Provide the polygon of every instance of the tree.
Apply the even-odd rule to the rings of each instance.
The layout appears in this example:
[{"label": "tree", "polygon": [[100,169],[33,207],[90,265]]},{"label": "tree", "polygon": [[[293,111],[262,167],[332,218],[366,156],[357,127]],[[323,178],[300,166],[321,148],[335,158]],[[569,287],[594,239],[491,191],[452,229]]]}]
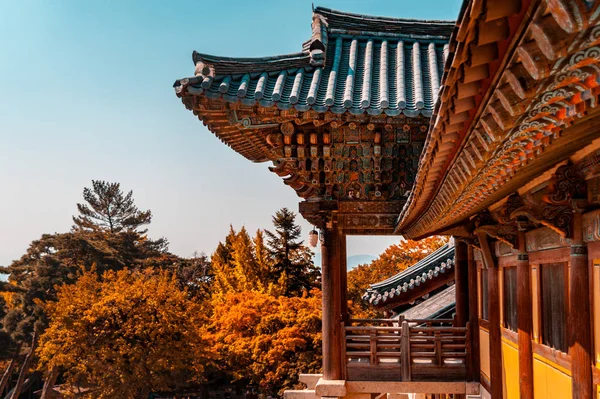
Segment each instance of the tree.
[{"label": "tree", "polygon": [[350,304],[350,310],[354,317],[359,318],[374,318],[381,317],[378,311],[370,307],[362,300],[362,296],[371,284],[384,280],[398,273],[414,264],[442,246],[447,242],[447,238],[438,236],[434,236],[418,241],[406,240],[402,239],[398,244],[391,245],[376,259],[372,261],[369,265],[360,265],[348,272],[347,279],[347,293]]},{"label": "tree", "polygon": [[267,237],[267,245],[272,257],[273,265],[273,271],[271,274],[271,281],[274,283],[285,283],[284,294],[288,296],[301,296],[304,291],[309,291],[314,287],[318,287],[319,271],[315,266],[312,260],[312,251],[307,247],[299,239],[301,235],[301,227],[295,223],[295,214],[286,208],[281,208],[272,218],[275,229],[274,233],[266,229],[265,233]]},{"label": "tree", "polygon": [[265,394],[282,395],[283,390],[293,388],[297,385],[299,373],[320,373],[322,356],[321,347],[321,292],[315,289],[311,294],[303,297],[279,297],[256,291],[226,294],[224,301],[215,302],[211,322],[218,359],[216,363],[236,381],[257,384]]},{"label": "tree", "polygon": [[152,218],[151,210],[140,211],[134,203],[132,190],[125,194],[121,191],[119,183],[111,183],[104,181],[100,181],[92,180],[92,188],[84,188],[83,196],[87,204],[76,204],[80,215],[73,217],[74,225],[73,230],[103,231],[107,231],[111,233],[128,232],[135,231],[141,234],[147,233],[147,230],[138,231],[139,227],[150,223]]},{"label": "tree", "polygon": [[226,294],[231,292],[254,291],[265,292],[273,288],[270,283],[271,261],[270,256],[265,247],[262,231],[258,231],[252,240],[244,226],[238,233],[231,227],[224,243],[219,243],[211,261],[211,267],[214,277],[212,284],[213,298],[222,297]]},{"label": "tree", "polygon": [[187,290],[180,288],[174,276],[165,271],[157,272],[150,269],[143,271],[107,271],[101,278],[94,272],[85,272],[76,283],[59,288],[57,301],[43,304],[50,320],[49,326],[41,337],[38,352],[41,367],[47,370],[62,369],[67,384],[88,386],[94,398],[147,398],[152,391],[170,391],[202,382],[203,369],[211,358],[211,345],[204,331],[206,323],[202,309],[198,303],[190,299]]},{"label": "tree", "polygon": [[9,283],[4,285],[0,290],[13,292],[11,304],[3,321],[4,328],[18,342],[29,341],[35,323],[40,321],[42,331],[46,323],[45,317],[35,300],[47,301],[56,299],[56,287],[65,284],[72,284],[77,280],[83,270],[94,270],[100,274],[107,270],[119,270],[130,267],[141,269],[153,266],[156,267],[171,268],[181,262],[179,258],[167,252],[158,250],[151,245],[147,245],[149,240],[135,232],[107,233],[88,231],[79,231],[59,234],[45,234],[38,240],[33,241],[25,254],[7,267],[0,267],[0,273],[9,275]]},{"label": "tree", "polygon": [[208,298],[210,293],[210,288],[213,278],[210,259],[205,255],[207,254],[194,252],[193,257],[189,259],[180,259],[172,265],[173,271],[182,289],[186,288],[191,296],[200,300]]},{"label": "tree", "polygon": [[0,267],[0,274],[9,274],[8,283],[0,284],[0,292],[13,292],[13,298],[3,317],[3,328],[18,342],[25,343],[29,342],[34,324],[39,321],[41,332],[46,324],[44,312],[36,305],[36,300],[51,301],[56,299],[56,286],[74,283],[79,277],[82,270],[92,270],[92,265],[98,274],[108,270],[119,270],[130,267],[141,269],[148,267],[170,268],[179,264],[182,260],[168,252],[168,243],[166,239],[150,240],[143,231],[136,230],[140,225],[149,223],[151,219],[150,211],[141,212],[133,205],[132,192],[124,196],[118,183],[110,183],[93,181],[93,190],[88,188],[84,189],[84,196],[90,205],[77,204],[82,215],[74,218],[76,224],[71,232],[65,233],[45,234],[39,239],[32,242],[24,255],[6,267]]}]

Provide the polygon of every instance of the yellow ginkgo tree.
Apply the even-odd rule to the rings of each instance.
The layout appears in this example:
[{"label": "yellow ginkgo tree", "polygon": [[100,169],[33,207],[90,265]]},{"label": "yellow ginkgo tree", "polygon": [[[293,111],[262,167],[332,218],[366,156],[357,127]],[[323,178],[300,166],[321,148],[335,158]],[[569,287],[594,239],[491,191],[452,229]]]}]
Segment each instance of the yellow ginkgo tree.
[{"label": "yellow ginkgo tree", "polygon": [[149,270],[138,272],[124,271],[106,272],[99,278],[95,272],[84,273],[77,283],[60,287],[57,301],[44,304],[50,321],[49,326],[41,337],[38,352],[41,367],[47,370],[60,370],[69,385],[85,387],[89,397],[100,398],[147,398],[151,392],[179,389],[191,385],[201,383],[204,367],[211,359],[210,344],[204,330],[206,323],[203,306],[190,299],[187,292],[179,288],[175,279],[168,273]]}]

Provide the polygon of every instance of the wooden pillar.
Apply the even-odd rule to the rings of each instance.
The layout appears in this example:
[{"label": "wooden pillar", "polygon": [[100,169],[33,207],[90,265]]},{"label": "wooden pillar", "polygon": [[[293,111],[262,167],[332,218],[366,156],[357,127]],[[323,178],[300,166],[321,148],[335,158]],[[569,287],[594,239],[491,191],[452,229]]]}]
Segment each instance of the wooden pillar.
[{"label": "wooden pillar", "polygon": [[490,365],[491,395],[493,399],[499,399],[503,398],[502,361],[500,319],[500,307],[499,276],[498,269],[492,249],[486,233],[480,232],[478,236],[485,266],[488,270],[488,301],[489,325]]},{"label": "wooden pillar", "polygon": [[469,319],[471,343],[470,370],[470,380],[476,382],[480,382],[480,353],[479,338],[480,336],[478,319],[479,321],[478,308],[479,304],[478,291],[478,280],[477,267],[474,258],[473,247],[469,245],[467,249],[468,275],[469,295]]},{"label": "wooden pillar", "polygon": [[323,378],[326,380],[340,380],[342,375],[341,364],[341,292],[339,246],[339,235],[336,217],[334,215],[331,220],[322,231],[323,237],[321,244],[322,268],[322,331],[323,361]]},{"label": "wooden pillar", "polygon": [[[456,315],[455,322],[457,327],[466,327],[469,317],[469,282],[468,278],[469,274],[468,263],[468,246],[466,243],[455,238],[454,240],[455,250],[455,264],[454,268],[455,274],[455,289]],[[455,399],[464,399],[466,396],[462,394],[454,394]]]},{"label": "wooden pillar", "polygon": [[587,245],[583,242],[582,226],[581,222],[582,216],[577,210],[574,214],[573,227],[573,236],[570,259],[570,276],[568,329],[569,333],[569,354],[571,358],[572,384],[572,392],[573,398],[584,399],[589,399],[593,397],[591,339],[590,291],[588,267]]},{"label": "wooden pillar", "polygon": [[349,322],[348,302],[347,297],[347,268],[346,235],[342,229],[339,229],[339,252],[340,266],[341,288],[341,313],[342,321]]},{"label": "wooden pillar", "polygon": [[519,372],[520,392],[520,399],[533,399],[533,370],[532,337],[532,305],[530,268],[528,255],[525,244],[525,232],[520,229],[518,235],[517,274],[517,317],[518,339]]},{"label": "wooden pillar", "polygon": [[469,279],[468,256],[468,251],[466,242],[455,240],[455,286],[456,308],[456,325],[459,327],[465,327],[467,322],[469,319]]}]

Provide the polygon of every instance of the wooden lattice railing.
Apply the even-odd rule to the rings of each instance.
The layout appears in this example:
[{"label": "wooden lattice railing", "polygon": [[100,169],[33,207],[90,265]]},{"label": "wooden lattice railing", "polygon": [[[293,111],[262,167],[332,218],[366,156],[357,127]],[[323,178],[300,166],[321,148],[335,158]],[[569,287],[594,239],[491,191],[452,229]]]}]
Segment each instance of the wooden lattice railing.
[{"label": "wooden lattice railing", "polygon": [[462,380],[466,378],[468,358],[470,350],[469,326],[463,327],[454,327],[451,320],[406,320],[388,319],[368,320],[360,319],[341,326],[344,333],[342,353],[346,362],[345,379],[350,380],[395,381],[426,381],[430,380],[449,381]]}]

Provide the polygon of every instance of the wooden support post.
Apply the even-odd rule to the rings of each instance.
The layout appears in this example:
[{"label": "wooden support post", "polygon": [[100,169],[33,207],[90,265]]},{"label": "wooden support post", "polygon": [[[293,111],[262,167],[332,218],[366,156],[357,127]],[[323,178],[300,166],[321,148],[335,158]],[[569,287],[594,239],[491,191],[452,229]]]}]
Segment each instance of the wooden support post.
[{"label": "wooden support post", "polygon": [[489,331],[490,359],[490,366],[491,394],[492,398],[503,398],[502,364],[500,318],[500,307],[499,276],[498,269],[492,249],[486,233],[480,232],[477,234],[481,248],[482,253],[485,266],[488,270],[488,283]]},{"label": "wooden support post", "polygon": [[464,327],[469,319],[469,278],[467,246],[466,242],[459,241],[455,239],[455,286],[456,308],[456,326],[460,327]]},{"label": "wooden support post", "polygon": [[402,323],[401,337],[401,359],[402,377],[402,381],[411,381],[411,371],[410,338],[410,330],[409,326],[408,321],[404,320]]},{"label": "wooden support post", "polygon": [[570,278],[568,327],[569,335],[569,353],[571,357],[572,385],[572,392],[573,398],[584,399],[589,399],[593,397],[591,341],[590,287],[587,250],[587,246],[584,242],[581,222],[582,216],[580,212],[575,211],[573,221],[573,236],[570,259]]},{"label": "wooden support post", "polygon": [[347,268],[346,235],[342,229],[339,229],[339,250],[340,268],[341,290],[341,317],[345,322],[349,322],[350,318],[348,310],[347,289]]},{"label": "wooden support post", "polygon": [[340,301],[341,297],[340,264],[338,242],[339,244],[339,233],[335,215],[331,219],[322,230],[323,238],[321,245],[322,263],[322,322],[323,368],[323,379],[328,380],[339,380],[342,376],[341,353],[340,349],[341,335],[341,305]]},{"label": "wooden support post", "polygon": [[528,254],[526,250],[525,239],[525,232],[519,228],[518,239],[517,270],[517,316],[518,338],[519,371],[520,393],[520,399],[533,399],[533,364],[532,341],[532,308],[531,285],[531,274]]},{"label": "wooden support post", "polygon": [[470,337],[471,344],[470,347],[470,381],[479,382],[480,378],[480,362],[479,339],[478,308],[479,304],[478,291],[478,279],[477,268],[474,257],[473,247],[469,245],[467,248],[468,274],[469,296],[469,315]]}]

